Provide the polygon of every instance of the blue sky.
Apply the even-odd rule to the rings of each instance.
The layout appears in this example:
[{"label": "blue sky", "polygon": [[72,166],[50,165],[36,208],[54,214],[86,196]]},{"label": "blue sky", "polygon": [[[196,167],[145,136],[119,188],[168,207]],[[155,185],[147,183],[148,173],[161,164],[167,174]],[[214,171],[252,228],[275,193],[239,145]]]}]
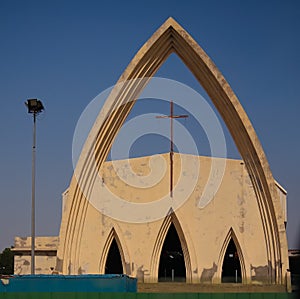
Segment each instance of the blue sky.
[{"label": "blue sky", "polygon": [[[58,235],[61,216],[61,193],[68,187],[72,174],[72,139],[76,124],[83,110],[96,95],[116,82],[137,51],[159,26],[170,16],[174,17],[194,38],[213,60],[225,77],[238,97],[254,126],[266,153],[274,176],[288,191],[288,239],[290,248],[296,248],[300,226],[298,189],[300,161],[299,118],[300,46],[300,5],[298,1],[117,1],[2,1],[0,3],[0,99],[1,103],[0,132],[1,141],[0,154],[1,175],[0,188],[1,213],[0,222],[0,249],[11,246],[15,235],[30,235],[31,164],[32,121],[25,108],[24,101],[28,98],[41,98],[46,108],[46,112],[39,116],[38,126],[37,179],[37,235]],[[181,81],[201,92],[194,78],[176,56],[172,56],[157,74],[162,76]],[[155,139],[160,144],[149,153],[169,150],[168,141]],[[135,151],[147,154],[149,140],[141,140]],[[237,158],[238,154],[228,136],[229,156]],[[168,113],[168,106],[157,107],[155,112]],[[147,109],[147,102],[144,107],[136,107],[134,113]],[[191,127],[193,122],[187,121]]]}]

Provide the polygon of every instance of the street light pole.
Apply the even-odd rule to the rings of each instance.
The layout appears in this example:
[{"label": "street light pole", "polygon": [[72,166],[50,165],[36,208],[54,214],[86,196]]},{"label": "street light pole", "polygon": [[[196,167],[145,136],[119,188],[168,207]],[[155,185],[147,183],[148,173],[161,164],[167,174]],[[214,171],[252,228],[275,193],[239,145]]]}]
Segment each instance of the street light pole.
[{"label": "street light pole", "polygon": [[36,118],[37,114],[38,114],[44,110],[44,107],[41,101],[36,99],[30,99],[24,104],[26,105],[28,109],[28,113],[34,114],[33,115],[33,134],[32,155],[32,196],[31,217],[31,274],[34,275],[35,273],[35,171],[36,149]]},{"label": "street light pole", "polygon": [[33,135],[32,156],[32,196],[31,217],[31,274],[34,275],[35,273],[35,174],[36,144],[36,112],[33,112]]}]

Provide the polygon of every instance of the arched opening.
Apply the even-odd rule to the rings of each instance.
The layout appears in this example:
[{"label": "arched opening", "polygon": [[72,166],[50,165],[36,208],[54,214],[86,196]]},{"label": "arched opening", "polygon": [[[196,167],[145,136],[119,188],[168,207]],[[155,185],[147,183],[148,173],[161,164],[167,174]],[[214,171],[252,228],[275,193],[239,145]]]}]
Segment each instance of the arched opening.
[{"label": "arched opening", "polygon": [[241,266],[240,261],[236,246],[232,238],[231,239],[227,247],[224,257],[222,269],[222,283],[242,283]]},{"label": "arched opening", "polygon": [[123,274],[123,270],[121,257],[119,249],[116,241],[115,238],[114,238],[111,244],[108,254],[105,266],[105,274]]},{"label": "arched opening", "polygon": [[159,262],[158,281],[161,282],[168,282],[172,281],[181,282],[186,282],[186,270],[183,252],[180,240],[175,227],[172,222],[171,225],[166,236],[162,249]]}]

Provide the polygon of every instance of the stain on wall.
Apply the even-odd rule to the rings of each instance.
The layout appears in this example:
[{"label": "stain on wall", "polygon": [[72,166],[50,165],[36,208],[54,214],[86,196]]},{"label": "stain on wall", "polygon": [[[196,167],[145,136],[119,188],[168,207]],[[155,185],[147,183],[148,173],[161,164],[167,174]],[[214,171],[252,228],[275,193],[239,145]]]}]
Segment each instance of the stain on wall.
[{"label": "stain on wall", "polygon": [[217,266],[214,262],[212,267],[207,269],[205,267],[203,270],[201,274],[200,281],[201,283],[205,283],[207,282],[211,283],[212,281],[212,279],[214,275],[217,271]]},{"label": "stain on wall", "polygon": [[59,272],[63,272],[62,271],[63,260],[59,258],[57,258],[56,261],[56,265],[55,269]]},{"label": "stain on wall", "polygon": [[138,266],[137,272],[137,276],[136,276],[139,282],[144,282],[144,274],[145,270],[143,270],[144,265],[143,265],[139,267]]},{"label": "stain on wall", "polygon": [[131,270],[130,263],[126,263],[125,261],[125,270],[127,275],[131,275]]},{"label": "stain on wall", "polygon": [[269,283],[270,281],[270,274],[272,275],[273,270],[271,265],[269,262],[269,265],[254,267],[256,266],[251,265],[251,277],[252,281],[256,281],[265,283]]},{"label": "stain on wall", "polygon": [[26,260],[24,260],[23,265],[28,266],[30,265],[30,262]]}]

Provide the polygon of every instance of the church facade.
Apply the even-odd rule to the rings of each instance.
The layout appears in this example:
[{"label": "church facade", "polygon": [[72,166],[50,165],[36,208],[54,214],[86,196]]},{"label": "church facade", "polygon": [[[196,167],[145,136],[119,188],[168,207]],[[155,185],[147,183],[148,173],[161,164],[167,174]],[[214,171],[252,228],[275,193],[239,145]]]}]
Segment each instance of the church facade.
[{"label": "church facade", "polygon": [[[286,192],[274,179],[258,137],[238,99],[218,69],[204,51],[176,21],[170,17],[153,35],[138,52],[117,83],[127,82],[125,86],[113,89],[95,123],[84,146],[69,187],[63,196],[63,211],[55,271],[62,274],[123,273],[138,278],[139,282],[150,283],[169,281],[177,281],[196,284],[201,283],[217,284],[231,282],[246,284],[266,284],[287,285],[289,280],[288,251],[286,233]],[[177,54],[189,68],[211,99],[226,124],[241,155],[242,160],[175,154],[171,156],[174,168],[170,169],[170,154],[107,162],[106,158],[115,138],[143,88],[171,53]],[[119,174],[130,168],[138,177],[146,177],[151,173],[160,178],[159,182],[145,183],[145,188],[137,188],[124,182]],[[222,179],[218,187],[206,188],[211,176],[217,176],[223,164]],[[174,180],[174,190],[170,190],[170,172]],[[160,173],[163,164],[165,173]],[[196,170],[195,165],[200,165]]]}]

